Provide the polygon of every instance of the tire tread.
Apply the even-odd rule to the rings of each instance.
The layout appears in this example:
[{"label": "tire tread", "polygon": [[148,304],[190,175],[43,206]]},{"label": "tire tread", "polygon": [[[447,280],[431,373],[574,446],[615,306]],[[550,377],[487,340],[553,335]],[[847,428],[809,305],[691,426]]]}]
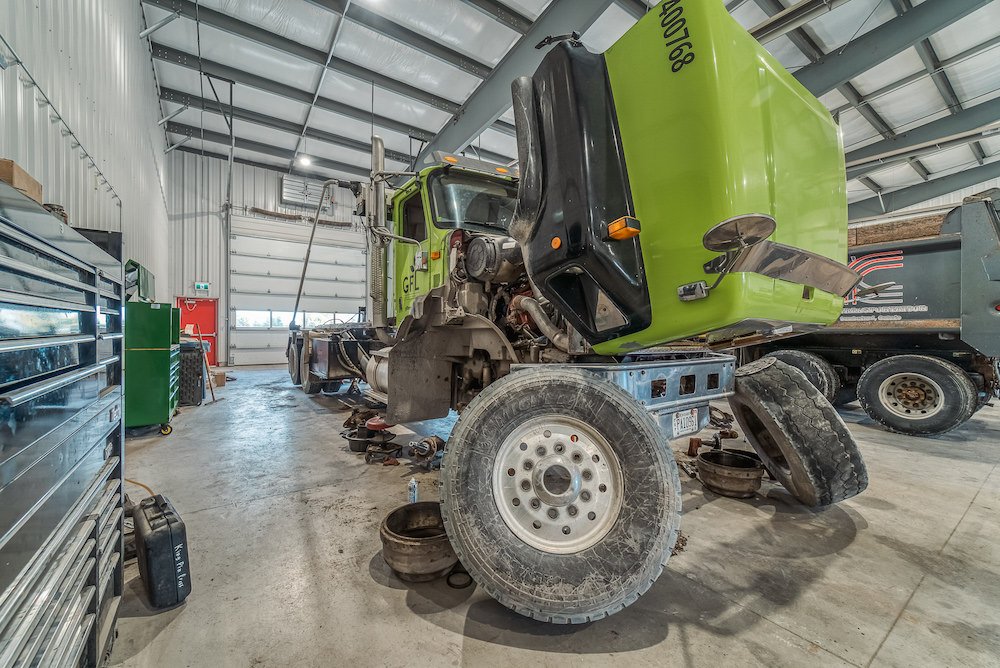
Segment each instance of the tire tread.
[{"label": "tire tread", "polygon": [[[803,372],[813,385],[833,404],[842,385],[840,377],[829,362],[820,356],[811,352],[793,349],[784,349],[769,353],[764,357],[773,357]],[[821,385],[816,383],[814,379],[820,381]]]},{"label": "tire tread", "polygon": [[774,422],[780,426],[807,473],[815,493],[815,501],[797,494],[798,501],[819,507],[833,504],[855,496],[868,486],[867,470],[855,441],[837,412],[829,402],[801,371],[775,358],[773,363],[760,370],[744,375],[737,375],[738,393],[742,392],[756,399]]}]

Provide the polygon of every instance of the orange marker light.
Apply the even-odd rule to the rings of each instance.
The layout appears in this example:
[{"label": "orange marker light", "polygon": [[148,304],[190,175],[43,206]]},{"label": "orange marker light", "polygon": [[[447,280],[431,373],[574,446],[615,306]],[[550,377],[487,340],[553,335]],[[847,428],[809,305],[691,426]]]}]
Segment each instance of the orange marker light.
[{"label": "orange marker light", "polygon": [[509,169],[508,169],[504,167],[497,167],[495,171],[501,174],[509,174]]},{"label": "orange marker light", "polygon": [[608,238],[616,240],[622,240],[631,238],[639,235],[640,231],[639,220],[626,216],[616,220],[608,225]]},{"label": "orange marker light", "polygon": [[447,156],[443,158],[445,162],[447,162],[451,164],[456,164],[459,162],[457,158],[452,156]]},{"label": "orange marker light", "polygon": [[441,258],[441,252],[439,251],[431,251],[430,255],[430,259],[433,260],[437,260]]},{"label": "orange marker light", "polygon": [[550,243],[552,249],[556,250],[560,248],[561,246],[561,239],[558,237],[553,237]]}]

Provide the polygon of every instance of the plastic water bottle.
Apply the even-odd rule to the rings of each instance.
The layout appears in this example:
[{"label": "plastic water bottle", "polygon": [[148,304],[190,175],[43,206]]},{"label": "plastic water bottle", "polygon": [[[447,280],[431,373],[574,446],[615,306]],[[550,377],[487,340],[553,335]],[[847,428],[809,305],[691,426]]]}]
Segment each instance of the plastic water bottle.
[{"label": "plastic water bottle", "polygon": [[418,483],[415,478],[411,478],[408,484],[409,503],[416,503],[418,500]]}]

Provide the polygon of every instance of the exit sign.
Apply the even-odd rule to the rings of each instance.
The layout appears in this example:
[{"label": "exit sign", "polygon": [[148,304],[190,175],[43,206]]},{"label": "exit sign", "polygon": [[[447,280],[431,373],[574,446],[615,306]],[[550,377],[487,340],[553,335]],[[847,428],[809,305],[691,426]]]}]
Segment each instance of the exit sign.
[{"label": "exit sign", "polygon": [[209,282],[194,282],[194,289],[197,291],[209,291]]}]

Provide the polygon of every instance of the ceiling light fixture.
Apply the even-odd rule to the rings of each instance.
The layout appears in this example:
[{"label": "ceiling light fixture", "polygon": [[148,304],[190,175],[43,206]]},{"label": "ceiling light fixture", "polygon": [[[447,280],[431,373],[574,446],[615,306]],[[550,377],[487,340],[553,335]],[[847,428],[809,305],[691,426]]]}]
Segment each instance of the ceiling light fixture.
[{"label": "ceiling light fixture", "polygon": [[306,155],[300,155],[297,159],[297,163],[302,166],[308,166],[312,164],[312,161],[310,157]]}]

